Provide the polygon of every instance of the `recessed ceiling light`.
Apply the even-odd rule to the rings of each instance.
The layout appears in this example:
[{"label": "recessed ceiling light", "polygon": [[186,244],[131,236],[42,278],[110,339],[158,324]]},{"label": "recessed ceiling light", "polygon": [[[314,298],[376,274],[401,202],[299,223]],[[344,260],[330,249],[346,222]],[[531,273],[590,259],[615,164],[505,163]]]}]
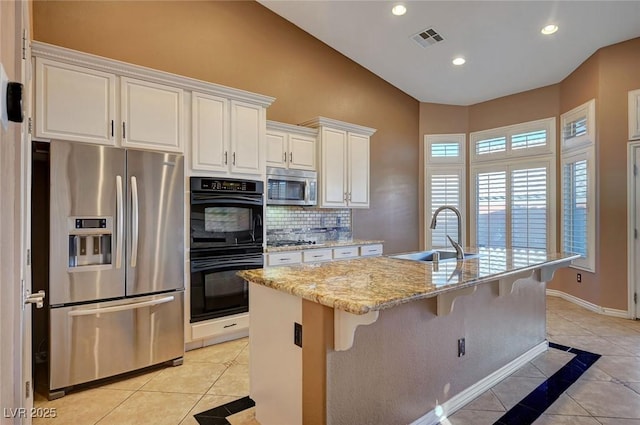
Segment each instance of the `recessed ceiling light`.
[{"label": "recessed ceiling light", "polygon": [[455,65],[460,66],[458,65],[463,65],[466,61],[463,57],[457,57],[453,59],[452,63]]},{"label": "recessed ceiling light", "polygon": [[401,16],[405,14],[407,10],[405,6],[401,4],[396,4],[392,9],[392,13],[397,16]]},{"label": "recessed ceiling light", "polygon": [[554,33],[558,30],[558,26],[553,24],[548,24],[550,25],[547,25],[541,29],[541,33],[545,35],[549,35]]}]

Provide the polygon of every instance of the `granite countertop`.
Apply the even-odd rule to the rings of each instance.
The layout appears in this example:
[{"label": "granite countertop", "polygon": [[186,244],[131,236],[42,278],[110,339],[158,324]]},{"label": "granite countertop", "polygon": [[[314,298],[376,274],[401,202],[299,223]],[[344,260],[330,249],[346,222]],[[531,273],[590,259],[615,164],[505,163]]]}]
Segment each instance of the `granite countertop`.
[{"label": "granite countertop", "polygon": [[266,253],[280,252],[301,250],[329,248],[351,246],[355,246],[375,244],[381,244],[385,241],[377,240],[361,240],[355,239],[353,240],[347,240],[327,241],[320,243],[308,245],[290,245],[273,247],[275,246],[268,246],[264,249]]},{"label": "granite countertop", "polygon": [[436,267],[431,263],[392,258],[386,256],[361,258],[328,262],[275,267],[240,271],[238,275],[248,281],[266,286],[328,306],[359,315],[371,311],[384,309],[415,300],[433,297],[440,294],[495,280],[517,273],[577,258],[577,255],[562,253],[549,253],[530,250],[484,249],[465,248],[465,252],[479,252],[479,257],[458,261],[454,260],[440,261]]}]

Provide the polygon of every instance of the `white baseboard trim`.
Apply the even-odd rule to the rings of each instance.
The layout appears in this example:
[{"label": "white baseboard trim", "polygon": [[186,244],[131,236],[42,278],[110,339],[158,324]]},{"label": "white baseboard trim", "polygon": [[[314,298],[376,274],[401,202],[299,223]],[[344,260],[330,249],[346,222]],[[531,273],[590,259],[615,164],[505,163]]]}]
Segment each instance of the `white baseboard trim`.
[{"label": "white baseboard trim", "polygon": [[548,349],[548,342],[544,341],[523,354],[498,370],[469,387],[410,424],[411,425],[435,425],[442,421],[495,385],[527,363]]},{"label": "white baseboard trim", "polygon": [[579,298],[570,294],[558,290],[550,289],[546,289],[546,295],[551,296],[559,297],[567,301],[571,302],[589,310],[597,313],[609,316],[629,319],[631,317],[628,311],[603,307],[597,305]]}]

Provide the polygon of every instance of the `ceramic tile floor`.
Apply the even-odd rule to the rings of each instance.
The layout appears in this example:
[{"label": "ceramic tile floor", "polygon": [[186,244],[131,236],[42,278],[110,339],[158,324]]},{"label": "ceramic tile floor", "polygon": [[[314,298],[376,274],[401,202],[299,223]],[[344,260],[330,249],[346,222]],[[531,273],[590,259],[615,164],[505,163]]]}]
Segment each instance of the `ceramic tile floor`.
[{"label": "ceramic tile floor", "polygon": [[[106,425],[110,424],[197,425],[193,415],[248,395],[248,339],[238,340],[187,352],[182,366],[163,368],[98,387],[72,393],[61,399],[50,402],[40,396],[36,396],[35,407],[56,407],[58,417],[54,419],[35,419],[34,424]],[[599,315],[556,297],[547,297],[547,337],[551,342],[603,355],[600,359],[589,369],[535,421],[534,425],[640,425],[640,322]],[[550,349],[443,421],[441,425],[488,425],[493,423],[570,360],[574,355],[560,350]],[[227,418],[232,425],[259,425],[254,416],[254,409],[249,409]]]}]

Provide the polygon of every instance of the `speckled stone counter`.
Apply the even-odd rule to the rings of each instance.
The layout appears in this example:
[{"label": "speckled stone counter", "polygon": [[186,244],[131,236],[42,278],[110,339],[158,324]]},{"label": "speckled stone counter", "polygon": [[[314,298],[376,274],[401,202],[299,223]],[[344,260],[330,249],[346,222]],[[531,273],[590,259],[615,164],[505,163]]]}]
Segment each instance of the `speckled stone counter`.
[{"label": "speckled stone counter", "polygon": [[275,246],[267,246],[265,250],[266,253],[281,252],[315,249],[333,248],[338,247],[357,246],[377,244],[381,244],[385,241],[379,240],[359,240],[355,239],[353,240],[347,240],[327,241],[318,244],[304,245],[290,245],[273,247]]},{"label": "speckled stone counter", "polygon": [[577,255],[524,250],[482,249],[467,248],[465,252],[479,253],[480,257],[467,259],[463,261],[443,260],[437,264],[385,257],[359,258],[350,260],[239,271],[238,275],[248,281],[282,291],[323,305],[359,315],[372,311],[382,310],[415,300],[432,297],[487,282],[491,282],[545,266],[565,265]]}]

